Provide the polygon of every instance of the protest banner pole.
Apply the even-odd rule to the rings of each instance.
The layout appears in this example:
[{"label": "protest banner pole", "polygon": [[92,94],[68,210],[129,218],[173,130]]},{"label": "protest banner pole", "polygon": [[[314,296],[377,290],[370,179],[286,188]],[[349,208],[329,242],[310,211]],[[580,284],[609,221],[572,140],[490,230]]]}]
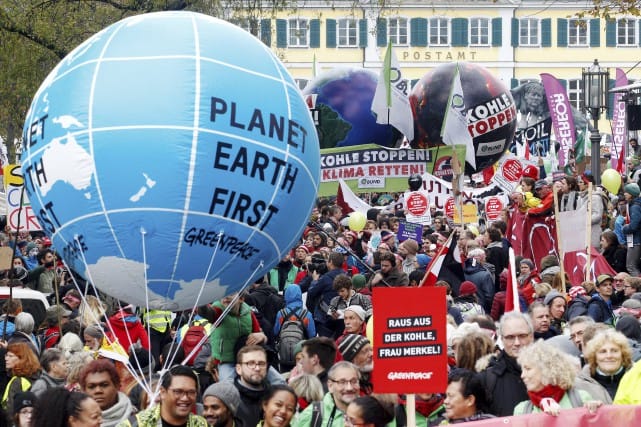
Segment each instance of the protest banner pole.
[{"label": "protest banner pole", "polygon": [[560,270],[563,289],[567,288],[566,287],[565,279],[564,262],[564,258],[565,254],[563,250],[563,246],[561,242],[561,233],[559,213],[558,193],[558,189],[553,185],[554,209],[554,219],[555,217],[557,239],[560,256],[559,264]]},{"label": "protest banner pole", "polygon": [[416,427],[416,413],[415,398],[415,394],[406,394],[406,417],[407,427]]},{"label": "protest banner pole", "polygon": [[453,175],[452,185],[452,189],[459,215],[459,222],[461,225],[461,229],[464,229],[463,205],[462,201],[461,192],[461,181],[460,183],[462,172],[461,165],[457,155],[456,150],[452,150],[452,156],[451,163]]},{"label": "protest banner pole", "polygon": [[585,235],[586,237],[586,254],[587,258],[585,276],[585,280],[590,282],[591,260],[591,223],[592,201],[592,184],[591,181],[588,185],[588,195],[587,212],[586,219],[587,223]]}]

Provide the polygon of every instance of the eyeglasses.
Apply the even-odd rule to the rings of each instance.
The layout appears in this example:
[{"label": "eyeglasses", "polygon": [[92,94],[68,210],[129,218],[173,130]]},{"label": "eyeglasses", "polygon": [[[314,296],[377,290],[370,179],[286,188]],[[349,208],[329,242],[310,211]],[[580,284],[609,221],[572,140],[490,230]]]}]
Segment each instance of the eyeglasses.
[{"label": "eyeglasses", "polygon": [[336,380],[329,378],[329,381],[333,381],[332,382],[337,384],[341,387],[345,387],[349,384],[353,387],[358,387],[359,385],[359,381],[358,379],[344,380],[346,379],[340,380]]},{"label": "eyeglasses", "polygon": [[258,367],[261,368],[261,369],[266,367],[267,366],[267,362],[263,361],[251,361],[247,362],[243,362],[241,363],[251,369],[254,369]]},{"label": "eyeglasses", "polygon": [[502,337],[503,342],[513,342],[518,338],[519,341],[523,341],[525,340],[531,336],[531,334],[527,333],[521,333],[523,334],[507,335]]},{"label": "eyeglasses", "polygon": [[173,395],[176,399],[179,399],[186,396],[190,399],[195,399],[197,395],[197,391],[195,390],[190,390],[176,389],[170,388],[172,389],[168,389]]}]

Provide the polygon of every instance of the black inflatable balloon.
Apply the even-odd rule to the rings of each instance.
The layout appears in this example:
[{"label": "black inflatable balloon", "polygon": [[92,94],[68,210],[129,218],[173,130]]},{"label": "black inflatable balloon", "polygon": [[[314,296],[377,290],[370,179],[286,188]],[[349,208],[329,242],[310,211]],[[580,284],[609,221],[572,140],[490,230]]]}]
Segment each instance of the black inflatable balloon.
[{"label": "black inflatable balloon", "polygon": [[[468,122],[468,130],[473,139],[476,167],[466,163],[465,171],[467,175],[480,171],[493,164],[502,156],[513,139],[516,126],[516,109],[510,92],[500,80],[483,67],[470,63],[458,62],[466,117]],[[411,144],[412,148],[426,148],[444,145],[441,136],[441,131],[452,84],[454,80],[457,63],[449,63],[437,67],[425,74],[412,90],[410,97],[414,117],[415,137]]]},{"label": "black inflatable balloon", "polygon": [[420,174],[412,174],[408,179],[408,185],[410,190],[413,191],[418,191],[420,188],[423,182],[422,177]]}]

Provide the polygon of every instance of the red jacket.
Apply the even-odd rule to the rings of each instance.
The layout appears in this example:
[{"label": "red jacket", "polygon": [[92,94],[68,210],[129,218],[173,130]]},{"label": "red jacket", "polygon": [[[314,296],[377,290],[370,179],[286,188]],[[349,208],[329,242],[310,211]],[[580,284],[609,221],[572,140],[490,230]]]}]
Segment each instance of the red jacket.
[{"label": "red jacket", "polygon": [[110,317],[108,324],[113,334],[126,352],[128,352],[131,345],[137,342],[140,342],[141,346],[147,350],[151,349],[148,335],[140,320],[136,315],[122,310],[120,310]]}]

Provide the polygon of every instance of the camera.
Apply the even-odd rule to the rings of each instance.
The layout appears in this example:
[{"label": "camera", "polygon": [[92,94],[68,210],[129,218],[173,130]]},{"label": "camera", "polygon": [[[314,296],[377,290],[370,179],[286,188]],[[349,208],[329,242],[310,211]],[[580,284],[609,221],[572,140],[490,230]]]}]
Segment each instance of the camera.
[{"label": "camera", "polygon": [[318,272],[319,275],[322,275],[328,272],[328,268],[326,262],[322,261],[323,262],[311,262],[307,264],[307,270],[308,270],[310,274],[314,272]]}]

